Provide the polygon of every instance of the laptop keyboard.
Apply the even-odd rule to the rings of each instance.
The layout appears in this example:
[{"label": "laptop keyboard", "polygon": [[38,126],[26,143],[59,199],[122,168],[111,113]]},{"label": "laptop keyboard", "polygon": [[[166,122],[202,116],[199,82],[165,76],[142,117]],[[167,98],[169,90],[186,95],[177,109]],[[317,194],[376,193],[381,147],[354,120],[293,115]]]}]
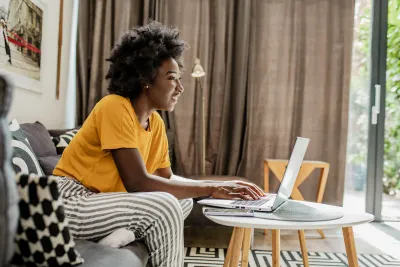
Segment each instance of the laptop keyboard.
[{"label": "laptop keyboard", "polygon": [[249,207],[257,207],[262,205],[269,201],[273,196],[271,195],[269,195],[259,200],[240,200],[234,201],[230,204],[235,205],[237,205]]}]

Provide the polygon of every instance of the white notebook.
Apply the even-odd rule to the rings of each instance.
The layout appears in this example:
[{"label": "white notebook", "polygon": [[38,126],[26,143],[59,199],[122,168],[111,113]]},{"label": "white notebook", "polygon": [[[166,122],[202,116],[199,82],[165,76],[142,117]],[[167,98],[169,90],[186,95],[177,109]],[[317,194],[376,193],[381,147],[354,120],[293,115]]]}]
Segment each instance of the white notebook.
[{"label": "white notebook", "polygon": [[250,209],[236,209],[220,208],[208,207],[204,209],[204,213],[205,215],[216,216],[230,216],[249,217],[253,217],[254,215],[254,211]]}]

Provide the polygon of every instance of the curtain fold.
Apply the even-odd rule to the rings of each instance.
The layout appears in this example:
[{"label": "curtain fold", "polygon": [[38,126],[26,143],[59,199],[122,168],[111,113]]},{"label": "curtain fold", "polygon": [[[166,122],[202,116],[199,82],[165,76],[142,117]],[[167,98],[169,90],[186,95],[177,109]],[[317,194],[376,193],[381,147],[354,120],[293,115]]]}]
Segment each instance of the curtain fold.
[{"label": "curtain fold", "polygon": [[[259,184],[263,184],[263,171],[262,166],[264,158],[277,159],[287,159],[297,136],[309,137],[311,140],[305,159],[329,162],[331,166],[324,198],[324,202],[340,205],[343,199],[345,162],[347,137],[348,104],[353,28],[353,1],[332,1],[328,0],[318,1],[310,0],[306,1],[252,1],[252,25],[250,63],[251,68],[248,78],[248,91],[247,106],[249,118],[245,152],[238,175],[251,176],[253,181]],[[317,179],[309,179],[299,188],[307,200],[315,201],[318,183]],[[277,190],[276,178],[271,177],[271,182],[273,191]]]},{"label": "curtain fold", "polygon": [[219,138],[219,143],[218,152],[215,165],[215,173],[222,174],[236,175],[238,171],[238,167],[242,157],[242,152],[244,148],[244,134],[247,127],[246,120],[246,104],[248,67],[249,46],[251,23],[251,1],[240,0],[235,2],[233,18],[231,16],[233,26],[232,35],[227,37],[232,39],[233,43],[228,49],[228,57],[232,60],[230,64],[232,67],[230,73],[226,73],[225,79],[225,88],[229,88],[225,93],[223,101],[223,105],[221,127],[221,132]]},{"label": "curtain fold", "polygon": [[[196,82],[190,75],[194,59],[199,57],[207,75],[202,80],[205,96],[206,118],[206,174],[226,174],[243,176],[262,186],[263,182],[263,158],[287,159],[297,136],[310,137],[311,141],[305,159],[326,161],[331,164],[325,195],[324,202],[341,205],[343,198],[351,56],[353,31],[354,1],[344,0],[221,0],[217,1],[209,0],[88,0],[80,2],[78,34],[78,111],[78,122],[82,123],[96,102],[107,93],[104,76],[108,66],[104,60],[121,33],[136,25],[145,23],[150,19],[178,27],[182,37],[190,46],[184,57],[185,69],[183,80],[185,90],[173,113],[161,112],[164,120],[175,136],[174,152],[178,174],[188,176],[199,174],[200,150],[199,134],[201,119],[199,109],[201,98]],[[311,179],[299,188],[308,200],[315,201],[317,179]],[[276,180],[271,177],[271,188],[276,189]]]}]

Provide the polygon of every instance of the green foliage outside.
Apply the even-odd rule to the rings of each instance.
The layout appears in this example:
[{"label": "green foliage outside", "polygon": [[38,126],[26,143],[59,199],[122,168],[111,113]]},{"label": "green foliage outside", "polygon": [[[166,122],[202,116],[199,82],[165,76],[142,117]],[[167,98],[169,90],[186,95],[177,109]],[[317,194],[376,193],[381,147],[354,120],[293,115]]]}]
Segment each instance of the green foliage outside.
[{"label": "green foliage outside", "polygon": [[[365,184],[368,139],[368,129],[370,77],[370,52],[371,22],[371,8],[365,5],[366,1],[361,1],[361,6],[356,10],[355,19],[355,37],[354,41],[352,75],[350,97],[350,107],[349,130],[352,134],[348,138],[348,152],[347,164],[351,166],[350,170],[353,181],[353,187],[357,190],[362,190]],[[386,107],[385,132],[385,147],[383,189],[384,193],[392,195],[400,192],[400,0],[389,0],[387,55]]]},{"label": "green foliage outside", "polygon": [[385,141],[384,180],[384,192],[388,194],[396,194],[396,190],[400,194],[400,0],[389,0],[388,28],[387,63],[386,105],[385,134]]}]

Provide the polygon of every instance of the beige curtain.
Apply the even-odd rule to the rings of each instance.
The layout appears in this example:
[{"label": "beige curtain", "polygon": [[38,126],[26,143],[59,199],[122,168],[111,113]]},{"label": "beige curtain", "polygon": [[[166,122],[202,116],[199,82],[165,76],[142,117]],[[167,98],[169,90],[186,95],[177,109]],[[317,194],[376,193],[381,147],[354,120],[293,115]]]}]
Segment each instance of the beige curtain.
[{"label": "beige curtain", "polygon": [[108,94],[105,76],[108,70],[108,63],[104,60],[108,57],[115,42],[123,32],[142,22],[143,18],[142,11],[140,10],[141,0],[132,0],[128,1],[122,0],[85,0],[79,2],[78,34],[77,43],[77,124],[81,125],[95,105],[102,97]]},{"label": "beige curtain", "polygon": [[[350,64],[352,39],[354,1],[344,0],[217,0],[177,0],[105,1],[79,1],[88,8],[80,10],[80,18],[84,18],[86,26],[79,24],[79,49],[85,56],[79,62],[78,75],[82,101],[82,119],[87,116],[94,104],[105,91],[104,76],[107,69],[104,61],[115,39],[125,30],[150,18],[180,28],[182,37],[188,42],[191,48],[185,55],[186,70],[183,80],[185,91],[172,114],[162,114],[174,130],[175,138],[174,147],[178,162],[177,173],[188,176],[199,174],[199,133],[200,117],[199,108],[201,97],[190,74],[194,58],[199,57],[207,74],[202,80],[206,97],[206,128],[207,138],[206,169],[208,174],[226,174],[243,176],[263,186],[263,158],[288,158],[296,136],[302,136],[312,138],[305,159],[326,161],[331,164],[324,202],[336,204],[342,204],[347,129]],[[315,200],[317,181],[311,178],[300,189],[308,200]],[[82,35],[82,27],[94,36]],[[85,67],[82,61],[91,62]],[[272,190],[275,179],[271,177]]]},{"label": "beige curtain", "polygon": [[[344,176],[347,136],[348,110],[353,23],[354,2],[347,0],[314,0],[288,1],[252,1],[252,30],[250,41],[249,65],[252,66],[248,76],[247,89],[248,93],[247,104],[248,131],[245,137],[246,146],[239,174],[254,177],[255,182],[262,182],[262,158],[287,158],[297,135],[312,138],[305,159],[327,161],[331,166],[324,198],[324,202],[342,204],[344,185]],[[308,200],[316,200],[317,179],[307,181],[300,189]]]},{"label": "beige curtain", "polygon": [[[185,64],[190,68],[195,58],[199,56],[207,74],[204,79],[207,111],[207,173],[237,175],[246,177],[258,184],[263,186],[263,158],[287,159],[297,136],[310,137],[311,142],[305,159],[327,161],[331,166],[324,201],[328,203],[341,204],[343,198],[348,109],[348,101],[352,43],[354,2],[346,0],[306,0],[202,1],[183,1],[174,0],[172,12],[180,16],[170,16],[168,22],[179,27],[192,48],[185,54]],[[199,174],[195,134],[198,129],[200,115],[194,107],[199,100],[193,79],[187,74],[184,79],[186,90],[174,113],[178,149],[181,155],[184,175]],[[310,178],[300,188],[307,200],[316,200],[317,179]],[[271,177],[272,188],[276,190],[275,178]]]}]

